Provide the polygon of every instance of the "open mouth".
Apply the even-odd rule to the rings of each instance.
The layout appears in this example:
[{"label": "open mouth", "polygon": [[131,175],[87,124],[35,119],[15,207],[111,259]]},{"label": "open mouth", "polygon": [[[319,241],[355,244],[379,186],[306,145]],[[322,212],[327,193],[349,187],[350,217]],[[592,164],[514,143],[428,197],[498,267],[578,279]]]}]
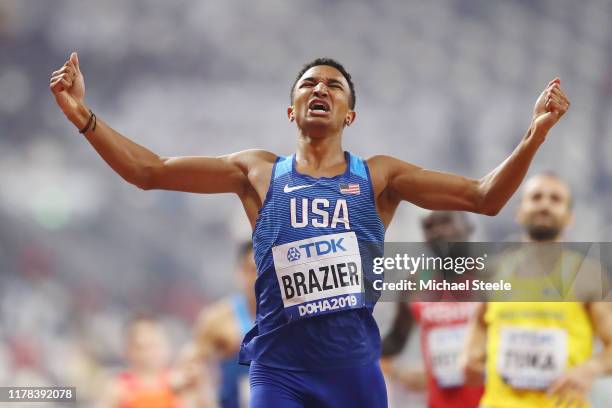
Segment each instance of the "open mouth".
[{"label": "open mouth", "polygon": [[324,101],[320,100],[314,100],[310,102],[309,107],[309,112],[315,114],[325,114],[329,112],[330,111],[330,107],[328,103]]}]

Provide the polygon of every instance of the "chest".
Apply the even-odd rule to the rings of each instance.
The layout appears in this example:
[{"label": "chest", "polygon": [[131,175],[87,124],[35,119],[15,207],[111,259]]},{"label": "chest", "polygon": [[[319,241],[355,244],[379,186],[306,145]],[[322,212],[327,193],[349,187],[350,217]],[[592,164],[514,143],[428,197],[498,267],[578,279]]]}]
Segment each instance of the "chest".
[{"label": "chest", "polygon": [[282,221],[285,227],[292,229],[306,229],[311,228],[319,230],[325,229],[338,230],[351,230],[353,222],[359,222],[359,219],[371,209],[366,183],[353,180],[307,180],[295,177],[280,183],[275,183],[273,196],[275,216]]}]

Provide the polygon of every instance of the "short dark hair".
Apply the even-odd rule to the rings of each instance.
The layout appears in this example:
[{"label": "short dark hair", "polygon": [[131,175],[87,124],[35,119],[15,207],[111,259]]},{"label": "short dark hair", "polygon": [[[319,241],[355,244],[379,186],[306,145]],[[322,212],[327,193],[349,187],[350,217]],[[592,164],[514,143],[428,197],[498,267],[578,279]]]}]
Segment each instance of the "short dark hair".
[{"label": "short dark hair", "polygon": [[349,106],[352,111],[355,107],[356,101],[356,97],[354,85],[352,81],[351,75],[347,72],[343,65],[337,61],[331,58],[321,57],[323,58],[318,58],[304,65],[297,75],[292,85],[290,93],[290,102],[293,103],[294,91],[296,85],[299,80],[306,71],[313,67],[323,65],[330,66],[340,71],[348,83],[350,91],[350,99]]}]

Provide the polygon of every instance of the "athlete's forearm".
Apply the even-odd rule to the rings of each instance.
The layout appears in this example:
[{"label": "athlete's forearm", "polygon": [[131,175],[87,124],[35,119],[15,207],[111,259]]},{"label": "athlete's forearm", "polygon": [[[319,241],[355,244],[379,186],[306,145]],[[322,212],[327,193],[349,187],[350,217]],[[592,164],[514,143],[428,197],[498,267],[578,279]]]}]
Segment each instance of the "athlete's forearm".
[{"label": "athlete's forearm", "polygon": [[459,358],[459,365],[463,368],[467,385],[472,385],[481,384],[483,380],[485,371],[486,357],[487,327],[484,318],[486,310],[486,304],[480,304],[471,318],[467,333],[466,340],[463,350]]},{"label": "athlete's forearm", "polygon": [[466,371],[470,373],[472,377],[476,376],[477,377],[485,373],[484,372],[486,359],[486,329],[479,324],[476,324],[471,326],[467,337],[466,344],[460,358],[461,363]]},{"label": "athlete's forearm", "polygon": [[[119,133],[106,124],[101,119],[97,118],[97,123],[94,131],[91,129],[84,134],[86,138],[98,153],[115,172],[128,182],[144,189],[148,189],[149,185],[151,170],[156,166],[162,163],[162,159],[156,154],[132,141]],[[71,112],[65,114],[68,118],[77,128],[81,129],[86,126],[90,116],[90,112],[86,105],[81,103]]]},{"label": "athlete's forearm", "polygon": [[612,375],[612,305],[607,302],[593,302],[588,304],[589,315],[596,333],[603,345],[602,351],[593,357],[585,363],[597,376],[604,375]]},{"label": "athlete's forearm", "polygon": [[583,364],[591,369],[593,374],[595,377],[606,376],[612,374],[612,350],[608,347],[601,352],[594,356]]},{"label": "athlete's forearm", "polygon": [[543,142],[546,136],[546,132],[532,124],[519,144],[508,158],[495,169],[484,177],[479,182],[479,188],[481,192],[481,202],[479,206],[481,213],[491,215],[497,214],[518,188],[526,174],[538,148]]}]

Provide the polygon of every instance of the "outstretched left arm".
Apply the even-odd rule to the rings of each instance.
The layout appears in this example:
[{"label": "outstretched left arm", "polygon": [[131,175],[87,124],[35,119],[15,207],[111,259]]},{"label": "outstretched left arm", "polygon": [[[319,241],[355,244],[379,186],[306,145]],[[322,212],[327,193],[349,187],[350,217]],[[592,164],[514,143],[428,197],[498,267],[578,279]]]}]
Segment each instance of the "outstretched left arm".
[{"label": "outstretched left arm", "polygon": [[430,171],[388,156],[375,156],[368,160],[368,164],[383,176],[374,181],[378,183],[377,193],[379,198],[384,195],[388,201],[395,202],[406,200],[427,209],[436,210],[464,210],[489,215],[497,214],[520,185],[538,148],[543,142],[549,130],[565,113],[569,107],[569,101],[560,87],[560,78],[554,78],[540,95],[534,107],[532,122],[524,137],[510,156],[491,172],[479,180],[462,177],[454,174]]}]

